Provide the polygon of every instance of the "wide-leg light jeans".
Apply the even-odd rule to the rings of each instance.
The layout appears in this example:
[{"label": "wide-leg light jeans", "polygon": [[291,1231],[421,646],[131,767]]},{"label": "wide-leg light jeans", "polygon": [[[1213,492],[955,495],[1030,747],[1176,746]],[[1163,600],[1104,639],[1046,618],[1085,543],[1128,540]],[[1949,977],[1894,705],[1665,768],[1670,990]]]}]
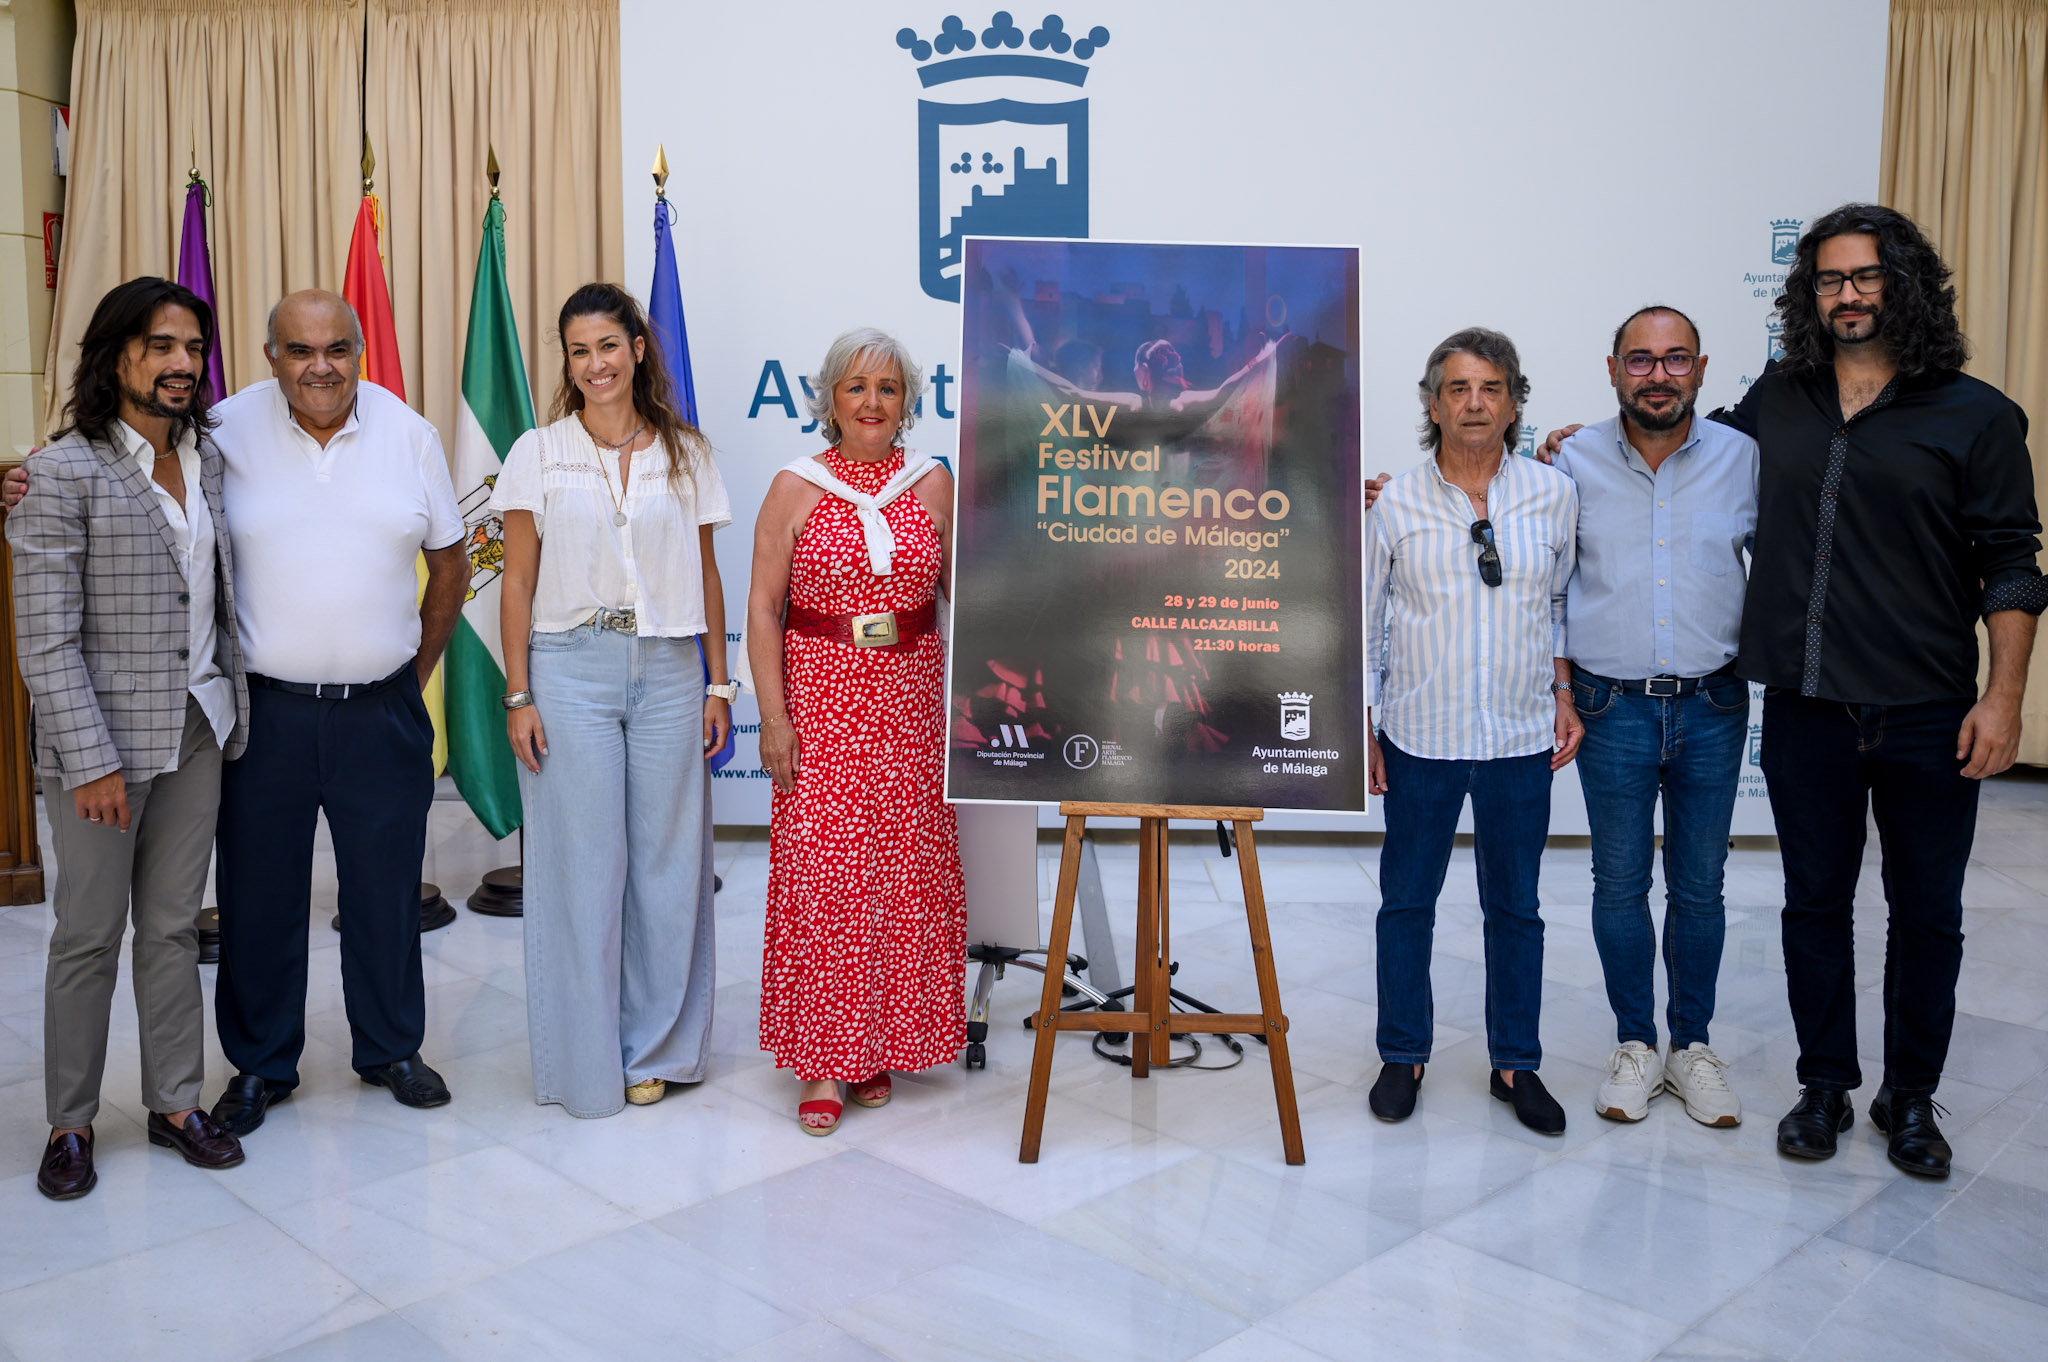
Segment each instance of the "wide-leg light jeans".
[{"label": "wide-leg light jeans", "polygon": [[548,746],[538,774],[518,769],[525,816],[524,923],[528,1015],[536,1101],[560,1104],[578,1117],[609,1116],[623,1108],[625,1086],[651,1079],[688,1083],[704,1078],[715,990],[713,847],[708,771],[702,745],[704,682],[696,638],[637,637],[590,625],[531,636],[528,678]]}]

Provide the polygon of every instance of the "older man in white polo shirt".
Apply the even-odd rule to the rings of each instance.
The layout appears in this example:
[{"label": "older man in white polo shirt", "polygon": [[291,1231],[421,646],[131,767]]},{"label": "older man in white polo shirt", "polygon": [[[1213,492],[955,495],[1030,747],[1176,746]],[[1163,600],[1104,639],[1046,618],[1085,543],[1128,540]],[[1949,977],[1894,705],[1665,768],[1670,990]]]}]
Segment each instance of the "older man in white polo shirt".
[{"label": "older man in white polo shirt", "polygon": [[[339,885],[342,973],[355,1070],[409,1106],[437,1106],[450,1100],[447,1087],[419,1055],[425,1021],[417,884],[433,787],[432,725],[420,692],[457,619],[468,577],[462,520],[435,428],[385,389],[357,381],[363,335],[351,308],[334,294],[310,291],[286,296],[273,312],[266,348],[275,376],[218,405],[215,437],[226,457],[224,500],[237,566],[237,606],[251,692],[250,749],[224,773],[218,837],[222,948],[215,1012],[222,1049],[238,1071],[212,1113],[227,1129],[246,1135],[296,1084],[304,1034],[311,871],[316,815],[324,811],[332,837]],[[424,550],[430,574],[424,599],[418,599],[414,560]]]}]

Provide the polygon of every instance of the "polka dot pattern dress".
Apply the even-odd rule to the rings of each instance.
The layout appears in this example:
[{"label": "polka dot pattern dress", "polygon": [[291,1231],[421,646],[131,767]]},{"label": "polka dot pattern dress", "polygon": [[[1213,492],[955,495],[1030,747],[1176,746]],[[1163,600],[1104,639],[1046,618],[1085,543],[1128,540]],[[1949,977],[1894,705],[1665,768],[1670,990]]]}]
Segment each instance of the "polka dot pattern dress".
[{"label": "polka dot pattern dress", "polygon": [[[773,794],[760,1042],[801,1079],[862,1081],[884,1070],[914,1071],[953,1061],[964,1043],[965,896],[953,810],[941,799],[944,752],[944,644],[935,631],[900,649],[868,649],[791,632],[784,635],[784,678],[790,715],[799,737],[799,774],[794,790]],[[828,493],[812,511],[795,545],[789,596],[798,605],[832,615],[911,610],[935,598],[942,552],[935,528],[913,490],[883,509],[896,541],[892,576],[874,576],[853,507]],[[835,448],[825,454],[826,467],[849,486],[873,493],[903,466],[903,452],[868,465],[844,460]]]}]

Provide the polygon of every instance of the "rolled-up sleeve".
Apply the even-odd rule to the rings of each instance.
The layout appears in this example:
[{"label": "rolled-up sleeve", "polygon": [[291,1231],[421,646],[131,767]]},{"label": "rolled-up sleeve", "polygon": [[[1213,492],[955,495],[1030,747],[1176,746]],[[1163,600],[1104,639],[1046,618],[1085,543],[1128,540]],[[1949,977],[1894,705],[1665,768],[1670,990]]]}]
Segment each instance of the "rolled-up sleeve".
[{"label": "rolled-up sleeve", "polygon": [[1567,657],[1567,606],[1570,582],[1575,568],[1579,498],[1575,483],[1569,489],[1561,519],[1561,531],[1555,556],[1551,589],[1551,615],[1554,657]]},{"label": "rolled-up sleeve", "polygon": [[2048,584],[2038,565],[2040,526],[2024,418],[2017,405],[2009,405],[1982,430],[1969,451],[1961,491],[1961,513],[1975,572],[1982,586],[1981,612],[1986,616],[2003,610],[2020,610],[2039,616],[2048,605]]},{"label": "rolled-up sleeve", "polygon": [[1363,625],[1365,641],[1365,702],[1368,710],[1377,708],[1386,667],[1387,618],[1393,565],[1393,545],[1387,533],[1384,491],[1382,498],[1366,515],[1364,542]]}]

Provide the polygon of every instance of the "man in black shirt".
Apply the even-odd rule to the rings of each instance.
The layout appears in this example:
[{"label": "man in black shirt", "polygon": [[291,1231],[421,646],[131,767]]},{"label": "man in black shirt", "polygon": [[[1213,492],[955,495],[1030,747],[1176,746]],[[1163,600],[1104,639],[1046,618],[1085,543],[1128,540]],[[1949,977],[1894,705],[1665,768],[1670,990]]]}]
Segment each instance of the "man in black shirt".
[{"label": "man in black shirt", "polygon": [[[1766,686],[1761,753],[1786,873],[1783,943],[1803,1094],[1777,1132],[1782,1154],[1824,1160],[1854,1118],[1848,1094],[1858,1087],[1852,903],[1865,841],[1866,807],[1876,812],[1888,911],[1883,1082],[1869,1111],[1895,1165],[1919,1176],[1946,1177],[1952,1154],[1936,1123],[1934,1098],[1952,1033],[1963,939],[1961,894],[1974,833],[1980,779],[2009,768],[2017,751],[2028,658],[2048,590],[2036,563],[2039,528],[2023,411],[1994,388],[1959,371],[1967,357],[1946,265],[1912,220],[1890,209],[1852,203],[1815,221],[1802,239],[1778,306],[1786,353],[1723,418],[1760,443],[1758,526],[1740,638],[1739,674]],[[1975,621],[1983,618],[1990,641],[1989,681],[1980,699]]]}]

